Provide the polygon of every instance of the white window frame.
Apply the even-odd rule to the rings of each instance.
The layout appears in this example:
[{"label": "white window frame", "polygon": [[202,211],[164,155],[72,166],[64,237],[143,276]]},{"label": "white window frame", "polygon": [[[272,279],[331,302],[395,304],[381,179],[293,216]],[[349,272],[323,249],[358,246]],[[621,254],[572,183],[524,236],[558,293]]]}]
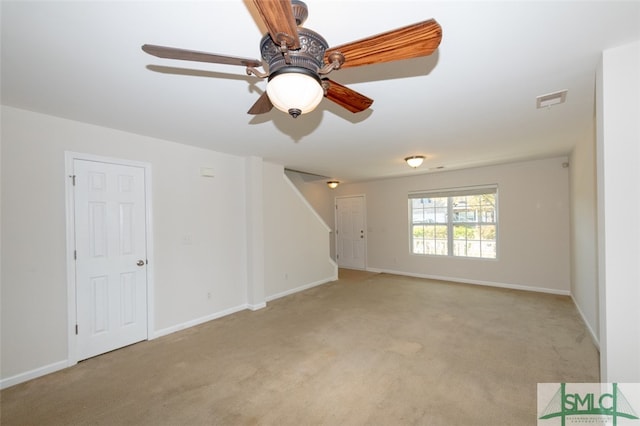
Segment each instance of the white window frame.
[{"label": "white window frame", "polygon": [[[418,256],[434,256],[489,260],[496,260],[498,257],[498,230],[499,226],[498,213],[498,188],[497,184],[468,187],[409,192],[408,197],[408,208],[409,248],[410,254]],[[441,249],[435,248],[436,252],[422,253],[415,251],[415,244],[413,231],[415,225],[420,225],[420,222],[414,222],[414,209],[412,200],[424,198],[447,198],[446,207],[441,207],[442,211],[446,209],[446,215],[443,221],[432,222],[435,226],[446,227],[446,253]],[[459,240],[454,238],[454,226],[464,224],[469,224],[490,225],[495,226],[495,257],[490,257],[482,256],[482,246],[483,242],[480,238],[480,256],[471,256],[466,253],[462,255],[455,253],[455,246],[454,242]],[[495,198],[494,217],[492,222],[482,222],[476,221],[462,222],[454,220],[454,215],[452,198],[457,197],[484,194],[494,194]],[[444,237],[440,239],[435,238],[433,241],[436,246],[438,241],[445,241]]]}]

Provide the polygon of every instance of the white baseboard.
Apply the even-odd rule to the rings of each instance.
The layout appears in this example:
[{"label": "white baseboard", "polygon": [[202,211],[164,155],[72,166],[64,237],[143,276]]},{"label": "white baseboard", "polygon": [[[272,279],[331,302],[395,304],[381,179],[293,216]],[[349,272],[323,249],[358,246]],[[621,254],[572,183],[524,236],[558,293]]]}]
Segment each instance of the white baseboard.
[{"label": "white baseboard", "polygon": [[[149,336],[149,340],[155,339],[170,334],[220,318],[246,309],[249,309],[253,311],[261,309],[267,306],[265,302],[257,304],[244,304],[205,316],[156,331]],[[0,390],[64,369],[76,364],[71,363],[67,360],[63,360],[3,379],[0,379]],[[337,274],[333,279],[325,280],[314,283],[285,292],[289,294],[319,285],[333,280],[337,280]],[[285,295],[284,293],[271,297],[271,300]]]},{"label": "white baseboard", "polygon": [[590,334],[592,340],[599,352],[600,350],[600,345],[599,340],[596,334],[592,328],[586,317],[574,297],[571,294],[571,298],[576,308],[582,319]]},{"label": "white baseboard", "polygon": [[[251,305],[245,304],[232,308],[221,311],[199,318],[156,331],[153,335],[149,336],[149,340],[157,338],[182,330],[237,312],[247,309],[256,310],[266,306],[266,302],[258,305]],[[76,364],[68,362],[68,360],[60,361],[0,380],[0,389],[2,389],[40,377],[63,369]]]},{"label": "white baseboard", "polygon": [[0,380],[0,389],[4,389],[45,375],[67,368],[69,365],[67,360],[63,360],[41,367]]},{"label": "white baseboard", "polygon": [[266,302],[262,302],[264,303],[254,304],[247,304],[247,308],[252,311],[254,311],[262,309],[266,307]]},{"label": "white baseboard", "polygon": [[570,296],[570,291],[539,287],[525,286],[514,284],[475,280],[471,280],[462,278],[440,276],[425,274],[410,273],[408,272],[383,269],[373,268],[367,268],[367,271],[379,273],[386,273],[396,275],[406,276],[444,281],[456,282],[460,283],[502,288],[543,293]]},{"label": "white baseboard", "polygon": [[148,339],[151,340],[157,338],[201,324],[238,312],[250,308],[247,304],[244,304],[239,306],[227,309],[222,311],[216,312],[212,314],[169,327],[157,331]]},{"label": "white baseboard", "polygon": [[324,284],[334,281],[338,281],[337,270],[335,275],[331,277],[298,287],[266,297],[266,301],[269,302],[279,298],[283,297],[302,291]]}]

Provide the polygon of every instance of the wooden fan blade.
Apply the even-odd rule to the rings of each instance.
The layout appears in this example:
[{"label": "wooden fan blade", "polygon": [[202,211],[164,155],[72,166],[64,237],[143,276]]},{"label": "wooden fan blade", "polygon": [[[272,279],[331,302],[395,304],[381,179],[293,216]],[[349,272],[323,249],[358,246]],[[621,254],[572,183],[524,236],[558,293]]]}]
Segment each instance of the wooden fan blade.
[{"label": "wooden fan blade", "polygon": [[248,112],[248,114],[257,115],[269,112],[273,107],[273,105],[270,100],[265,90]]},{"label": "wooden fan blade", "polygon": [[400,28],[328,49],[325,53],[325,62],[330,63],[329,56],[333,53],[339,52],[344,56],[345,60],[341,68],[352,67],[400,60],[430,55],[439,46],[442,36],[441,26],[433,19]]},{"label": "wooden fan blade", "polygon": [[252,0],[258,10],[264,22],[273,41],[280,46],[283,40],[289,49],[299,49],[300,45],[296,23],[290,0]]},{"label": "wooden fan blade", "polygon": [[352,112],[355,113],[363,111],[370,107],[373,102],[373,100],[359,93],[340,84],[328,79],[324,79],[323,81],[328,84],[325,97]]},{"label": "wooden fan blade", "polygon": [[249,67],[258,67],[262,65],[261,61],[253,59],[229,56],[189,50],[177,48],[146,44],[142,46],[142,50],[151,55],[162,58],[213,63],[232,65],[237,65]]}]

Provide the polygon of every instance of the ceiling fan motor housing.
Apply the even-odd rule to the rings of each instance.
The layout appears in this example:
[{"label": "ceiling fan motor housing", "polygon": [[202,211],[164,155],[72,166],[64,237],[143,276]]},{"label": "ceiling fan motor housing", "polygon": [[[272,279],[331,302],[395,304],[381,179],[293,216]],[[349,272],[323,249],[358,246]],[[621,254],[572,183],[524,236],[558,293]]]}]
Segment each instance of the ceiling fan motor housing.
[{"label": "ceiling fan motor housing", "polygon": [[299,26],[298,33],[301,49],[292,50],[288,50],[289,62],[287,64],[285,56],[280,49],[280,46],[275,43],[268,34],[263,37],[260,44],[260,49],[263,60],[268,64],[269,78],[282,72],[286,69],[290,72],[295,72],[295,69],[301,69],[309,71],[319,79],[318,71],[322,68],[326,49],[328,48],[328,44],[324,38],[319,34],[311,30]]},{"label": "ceiling fan motor housing", "polygon": [[[300,49],[290,50],[283,53],[280,46],[273,41],[269,34],[265,35],[262,39],[260,45],[261,54],[264,61],[268,66],[269,73],[267,91],[274,106],[288,113],[294,118],[307,111],[311,111],[323,97],[324,91],[319,72],[323,65],[325,52],[328,47],[326,40],[316,32],[302,27],[298,27],[298,34],[300,45]],[[294,74],[302,74],[312,78],[318,85],[316,89],[306,85],[305,94],[304,98],[310,102],[302,102],[306,107],[283,107],[288,102],[282,103],[274,98],[275,92],[270,91],[273,80],[277,77],[286,74],[292,78]]]}]

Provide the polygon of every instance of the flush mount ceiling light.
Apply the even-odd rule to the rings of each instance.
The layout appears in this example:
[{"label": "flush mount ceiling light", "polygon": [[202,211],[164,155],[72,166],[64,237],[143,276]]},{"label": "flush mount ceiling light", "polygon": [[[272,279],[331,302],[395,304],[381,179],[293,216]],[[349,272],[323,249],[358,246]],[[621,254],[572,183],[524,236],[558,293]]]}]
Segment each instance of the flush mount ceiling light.
[{"label": "flush mount ceiling light", "polygon": [[339,181],[331,180],[333,181],[328,181],[327,184],[329,188],[334,189],[338,186],[340,182]]},{"label": "flush mount ceiling light", "polygon": [[423,162],[425,158],[424,156],[419,155],[417,156],[413,156],[407,157],[404,159],[410,167],[415,168],[419,167]]},{"label": "flush mount ceiling light", "polygon": [[563,90],[536,97],[536,105],[538,109],[546,108],[566,102],[566,97],[568,90]]}]

